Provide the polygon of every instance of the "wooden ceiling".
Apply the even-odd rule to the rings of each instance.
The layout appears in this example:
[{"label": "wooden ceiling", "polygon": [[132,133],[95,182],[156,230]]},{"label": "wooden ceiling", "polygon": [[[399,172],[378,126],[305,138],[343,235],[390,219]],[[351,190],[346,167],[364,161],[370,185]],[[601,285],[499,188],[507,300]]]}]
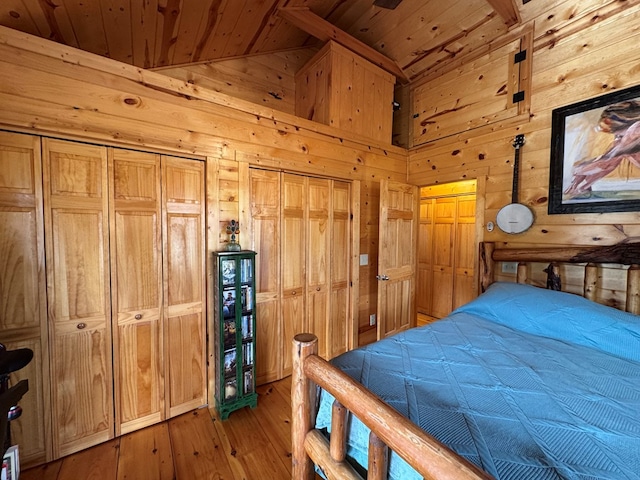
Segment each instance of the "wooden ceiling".
[{"label": "wooden ceiling", "polygon": [[404,81],[414,79],[446,61],[487,45],[520,21],[516,0],[402,0],[394,10],[373,5],[375,0],[1,0],[0,5],[0,24],[15,29],[144,68],[155,68],[214,61],[305,47],[315,47],[331,38],[387,69]]}]

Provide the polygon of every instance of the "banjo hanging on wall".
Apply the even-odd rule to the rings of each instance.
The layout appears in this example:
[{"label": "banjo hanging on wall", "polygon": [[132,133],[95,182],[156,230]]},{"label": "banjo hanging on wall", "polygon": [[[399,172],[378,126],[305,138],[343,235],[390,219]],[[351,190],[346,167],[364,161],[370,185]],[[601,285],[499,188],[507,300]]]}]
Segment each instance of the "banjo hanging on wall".
[{"label": "banjo hanging on wall", "polygon": [[513,179],[512,192],[512,203],[505,206],[500,209],[497,215],[496,220],[497,225],[504,233],[515,234],[524,232],[530,228],[534,221],[533,212],[526,206],[518,202],[518,190],[519,170],[520,150],[525,142],[525,138],[523,134],[519,134],[515,138],[512,144],[515,150]]}]

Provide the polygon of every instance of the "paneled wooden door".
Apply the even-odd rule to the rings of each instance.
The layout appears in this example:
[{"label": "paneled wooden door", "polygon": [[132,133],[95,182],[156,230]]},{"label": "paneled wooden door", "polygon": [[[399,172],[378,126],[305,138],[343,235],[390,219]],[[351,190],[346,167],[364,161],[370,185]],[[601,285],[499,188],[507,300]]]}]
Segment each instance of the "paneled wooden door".
[{"label": "paneled wooden door", "polygon": [[207,402],[206,381],[207,370],[206,361],[206,335],[205,314],[206,310],[205,221],[205,175],[203,162],[162,155],[161,161],[162,172],[163,286],[165,400],[166,417],[171,418],[203,405]]},{"label": "paneled wooden door", "polygon": [[477,294],[476,281],[477,248],[476,231],[476,180],[424,187],[421,189],[420,212],[420,226],[418,242],[418,278],[416,303],[418,312],[427,318],[438,319],[448,315],[452,310],[474,298]]},{"label": "paneled wooden door", "polygon": [[114,437],[114,417],[111,336],[111,320],[107,170],[107,151],[105,147],[45,139],[43,141],[45,238],[47,263],[47,296],[48,300],[52,393],[53,434],[54,458],[60,457]]},{"label": "paneled wooden door", "polygon": [[282,334],[282,322],[280,316],[280,290],[281,280],[280,249],[281,241],[280,220],[281,216],[280,201],[280,172],[251,169],[250,174],[251,248],[259,253],[256,257],[256,307],[259,313],[259,319],[256,323],[256,384],[263,384],[281,378],[281,353],[286,346]]},{"label": "paneled wooden door", "polygon": [[346,182],[279,172],[250,169],[251,196],[251,248],[258,252],[256,259],[258,317],[257,326],[257,383],[265,383],[285,377],[291,373],[291,340],[296,333],[311,332],[318,336],[320,354],[327,359],[347,350],[352,345],[351,252],[352,227],[351,214],[351,184]]},{"label": "paneled wooden door", "polygon": [[116,436],[159,422],[164,419],[164,396],[162,306],[163,302],[160,155],[121,149],[109,149],[110,209],[112,306],[113,312],[113,340]]},{"label": "paneled wooden door", "polygon": [[380,189],[380,209],[378,279],[378,302],[377,306],[378,318],[377,338],[380,339],[415,325],[415,281],[419,200],[419,192],[418,187],[382,179]]},{"label": "paneled wooden door", "polygon": [[17,348],[30,348],[34,353],[34,358],[27,366],[11,374],[10,380],[13,385],[26,378],[29,383],[29,390],[19,403],[23,410],[21,417],[11,423],[12,440],[20,446],[20,458],[22,467],[51,460],[51,448],[49,379],[48,332],[46,316],[46,297],[44,251],[44,226],[42,201],[41,160],[40,137],[4,132],[0,132],[0,216],[0,341],[10,350]]}]

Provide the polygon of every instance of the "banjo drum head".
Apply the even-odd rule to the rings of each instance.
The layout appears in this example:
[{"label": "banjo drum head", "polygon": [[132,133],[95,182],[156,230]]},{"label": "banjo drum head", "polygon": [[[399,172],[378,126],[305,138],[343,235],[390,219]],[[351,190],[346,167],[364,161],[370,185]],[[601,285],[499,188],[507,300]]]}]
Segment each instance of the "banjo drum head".
[{"label": "banjo drum head", "polygon": [[496,222],[498,226],[503,232],[513,234],[521,233],[529,229],[533,223],[534,220],[532,211],[529,208],[522,204],[516,203],[511,203],[501,208],[498,213],[496,218]]}]

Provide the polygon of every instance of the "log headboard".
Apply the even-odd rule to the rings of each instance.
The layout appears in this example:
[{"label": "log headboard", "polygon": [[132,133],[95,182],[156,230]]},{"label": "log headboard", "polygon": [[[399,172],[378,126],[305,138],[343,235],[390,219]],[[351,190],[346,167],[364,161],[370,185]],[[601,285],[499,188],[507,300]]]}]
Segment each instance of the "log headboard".
[{"label": "log headboard", "polygon": [[484,292],[489,285],[495,281],[496,275],[496,263],[501,262],[518,262],[516,278],[518,283],[527,283],[527,262],[549,262],[547,269],[547,288],[560,289],[552,282],[559,282],[558,265],[562,263],[577,264],[584,264],[584,280],[581,295],[590,300],[596,301],[596,289],[598,282],[598,264],[609,264],[628,265],[626,276],[626,294],[624,306],[624,310],[636,314],[640,314],[640,243],[622,243],[610,246],[538,248],[498,248],[494,242],[480,242],[479,269],[480,292]]}]

